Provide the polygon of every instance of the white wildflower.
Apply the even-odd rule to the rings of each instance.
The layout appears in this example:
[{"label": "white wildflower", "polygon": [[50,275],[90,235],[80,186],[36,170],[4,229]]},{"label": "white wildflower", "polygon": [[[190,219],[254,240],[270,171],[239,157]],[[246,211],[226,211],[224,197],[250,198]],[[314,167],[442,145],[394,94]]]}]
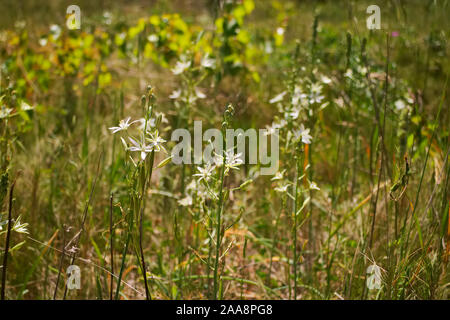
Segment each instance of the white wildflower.
[{"label": "white wildflower", "polygon": [[287,185],[280,185],[274,188],[275,191],[282,193],[286,193],[289,186],[289,184],[285,184]]},{"label": "white wildflower", "polygon": [[189,61],[186,62],[182,61],[178,61],[173,69],[171,70],[174,75],[178,75],[182,73],[191,66],[191,62]]},{"label": "white wildflower", "polygon": [[209,54],[208,54],[204,56],[201,61],[201,66],[205,68],[209,68],[214,69],[216,66],[216,60],[212,58],[209,57]]},{"label": "white wildflower", "polygon": [[332,81],[329,77],[325,76],[322,76],[321,78],[321,82],[325,84],[328,84],[332,82]]},{"label": "white wildflower", "polygon": [[[234,154],[234,151],[235,150],[231,149],[225,152],[226,163],[225,161],[225,167],[228,169],[234,169],[239,170],[238,166],[240,166],[244,162],[241,157],[243,153]],[[214,160],[214,161],[217,166],[219,166],[223,165],[224,161],[224,157],[217,154]]]},{"label": "white wildflower", "polygon": [[143,142],[138,142],[133,139],[130,136],[129,139],[133,146],[130,147],[129,150],[132,151],[140,152],[142,161],[143,160],[145,160],[147,156],[147,154],[153,151],[153,144],[147,145]]},{"label": "white wildflower", "polygon": [[198,177],[199,177],[198,181],[204,180],[205,182],[209,180],[211,177],[213,173],[215,168],[211,163],[207,163],[204,168],[198,166],[197,169],[199,173],[192,175]]},{"label": "white wildflower", "polygon": [[301,123],[299,130],[295,131],[294,134],[295,138],[297,139],[301,139],[301,141],[305,144],[310,144],[312,139],[312,136],[309,134],[310,130],[311,129],[306,129]]},{"label": "white wildflower", "polygon": [[174,90],[169,97],[171,99],[177,99],[181,96],[182,90],[180,89],[176,89],[178,90]]},{"label": "white wildflower", "polygon": [[0,119],[9,117],[13,110],[14,109],[8,108],[1,108],[0,111]]},{"label": "white wildflower", "polygon": [[39,45],[42,46],[46,46],[48,42],[48,39],[44,37],[41,37],[38,42],[39,42]]},{"label": "white wildflower", "polygon": [[21,109],[24,111],[28,111],[33,109],[34,108],[27,103],[23,101],[22,100],[20,107],[21,105]]},{"label": "white wildflower", "polygon": [[154,43],[158,42],[159,38],[158,35],[154,34],[152,34],[148,36],[147,39],[149,42],[153,42]]},{"label": "white wildflower", "polygon": [[277,135],[278,133],[279,128],[277,124],[276,123],[272,123],[272,126],[266,126],[266,131],[264,133],[265,136],[273,135]]},{"label": "white wildflower", "polygon": [[300,109],[298,108],[294,108],[290,111],[292,112],[289,112],[289,116],[293,118],[291,119],[295,119],[294,120],[298,118],[300,113]]},{"label": "white wildflower", "polygon": [[309,100],[310,104],[317,103],[321,103],[324,97],[321,93],[322,89],[322,85],[316,83],[311,85],[311,92],[309,96]]},{"label": "white wildflower", "polygon": [[294,91],[292,98],[292,104],[295,106],[297,106],[299,103],[307,98],[307,95],[302,92],[300,87],[299,86],[295,86]]},{"label": "white wildflower", "polygon": [[53,36],[53,37],[55,40],[58,39],[61,33],[61,29],[58,25],[55,24],[51,25],[50,30],[50,31]]},{"label": "white wildflower", "polygon": [[107,11],[106,11],[103,13],[103,17],[105,24],[110,25],[112,22],[112,16],[111,12]]},{"label": "white wildflower", "polygon": [[398,111],[403,110],[406,106],[405,102],[402,100],[398,100],[395,102],[395,106]]},{"label": "white wildflower", "polygon": [[159,136],[158,132],[157,131],[154,133],[149,133],[150,136],[151,137],[146,139],[151,143],[150,146],[152,147],[153,151],[158,152],[162,149],[163,150],[166,152],[165,148],[163,147],[163,143],[165,143],[167,141],[165,140]]},{"label": "white wildflower", "polygon": [[130,123],[131,118],[129,117],[123,120],[120,120],[118,127],[110,127],[109,130],[111,130],[113,134],[118,132],[121,131],[126,131],[129,127],[131,125],[137,121],[134,121]]},{"label": "white wildflower", "polygon": [[11,228],[15,231],[19,233],[27,234],[29,233],[27,229],[28,225],[28,223],[23,223],[23,225],[20,221],[21,217],[19,216],[14,223],[13,227]]},{"label": "white wildflower", "polygon": [[196,97],[200,99],[202,99],[206,98],[206,95],[197,88],[194,89]]},{"label": "white wildflower", "polygon": [[276,173],[271,180],[271,181],[275,181],[282,180],[285,172],[285,170],[284,170],[280,172],[278,172]]},{"label": "white wildflower", "polygon": [[367,73],[367,68],[364,66],[359,66],[358,65],[357,70],[361,75],[366,75]]},{"label": "white wildflower", "polygon": [[310,182],[309,189],[312,190],[320,190],[320,189],[315,182]]},{"label": "white wildflower", "polygon": [[144,118],[142,118],[138,120],[135,120],[140,123],[139,128],[140,131],[143,132],[148,132],[150,129],[151,128],[155,126],[156,122],[157,121],[153,118],[151,118],[147,120]]},{"label": "white wildflower", "polygon": [[345,75],[344,73],[344,77],[346,77],[350,79],[352,79],[353,75],[353,73],[351,69],[347,69]]}]

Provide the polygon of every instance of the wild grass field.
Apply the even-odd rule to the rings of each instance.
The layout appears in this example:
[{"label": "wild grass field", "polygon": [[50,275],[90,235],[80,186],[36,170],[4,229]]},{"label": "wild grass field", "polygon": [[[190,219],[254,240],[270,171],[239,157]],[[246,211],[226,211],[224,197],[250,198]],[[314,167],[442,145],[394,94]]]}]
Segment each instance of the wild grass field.
[{"label": "wild grass field", "polygon": [[[450,299],[449,151],[450,0],[330,1],[235,0],[73,1],[0,0],[0,241],[1,299],[353,299]],[[216,155],[213,162],[175,164],[173,131],[186,128],[194,139],[197,121],[206,129],[266,129],[266,136],[279,142],[276,173],[262,174],[265,163],[249,164],[250,144],[243,160],[234,148]],[[80,29],[68,29],[66,8],[75,3],[81,11]],[[380,6],[381,29],[367,29],[368,5]],[[80,268],[80,289],[70,289],[67,269],[73,264]],[[213,142],[231,142],[222,136]],[[210,147],[213,139],[199,147]]]}]

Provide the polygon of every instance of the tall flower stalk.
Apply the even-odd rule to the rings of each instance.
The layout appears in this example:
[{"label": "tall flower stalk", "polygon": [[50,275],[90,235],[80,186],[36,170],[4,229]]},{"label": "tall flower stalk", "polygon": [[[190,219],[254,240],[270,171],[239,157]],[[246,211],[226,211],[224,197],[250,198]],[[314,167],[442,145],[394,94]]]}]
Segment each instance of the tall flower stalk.
[{"label": "tall flower stalk", "polygon": [[[129,151],[139,153],[136,161],[131,155],[129,158],[134,166],[134,172],[131,177],[130,184],[130,209],[129,213],[135,218],[129,220],[129,224],[137,220],[139,224],[137,237],[133,235],[133,228],[131,224],[128,233],[122,261],[122,265],[119,277],[119,286],[124,264],[124,259],[130,238],[130,233],[139,254],[138,257],[145,287],[146,299],[150,301],[151,297],[147,276],[147,267],[144,252],[143,242],[144,236],[144,216],[148,189],[152,176],[155,158],[155,154],[161,151],[165,151],[164,144],[166,142],[159,134],[158,128],[161,123],[163,118],[163,114],[159,114],[153,115],[153,109],[156,98],[152,87],[148,86],[146,95],[142,96],[141,101],[141,106],[144,113],[144,118],[133,121],[129,118],[121,121],[118,126],[109,128],[113,133],[123,132],[127,136],[127,140],[121,137],[122,142],[127,152]],[[137,128],[137,134],[132,134],[129,130],[131,126],[138,123],[140,124]],[[117,296],[118,291],[116,291],[116,300]]]}]

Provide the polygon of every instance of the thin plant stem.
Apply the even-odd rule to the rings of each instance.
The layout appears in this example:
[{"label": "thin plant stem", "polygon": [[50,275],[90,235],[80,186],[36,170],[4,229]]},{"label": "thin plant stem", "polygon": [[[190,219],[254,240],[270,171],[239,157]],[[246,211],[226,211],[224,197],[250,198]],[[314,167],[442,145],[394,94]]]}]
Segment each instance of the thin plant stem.
[{"label": "thin plant stem", "polygon": [[223,196],[224,178],[226,158],[224,154],[223,166],[222,164],[220,175],[219,194],[219,200],[217,208],[216,217],[217,218],[216,223],[216,248],[214,266],[214,289],[213,291],[214,295],[214,299],[217,300],[218,287],[219,275],[219,261],[220,257],[221,235],[221,224],[222,216],[221,218],[223,202],[224,197]]},{"label": "thin plant stem", "polygon": [[62,272],[62,268],[65,256],[66,237],[66,229],[64,225],[63,228],[63,238],[62,253],[60,259],[58,270],[58,274],[53,297],[53,300],[56,300],[57,294],[60,278]]},{"label": "thin plant stem", "polygon": [[133,222],[133,215],[130,211],[129,214],[129,223],[126,241],[123,251],[122,256],[121,267],[120,269],[116,287],[115,298],[113,299],[117,300],[119,299],[120,287],[120,285],[122,281],[123,272],[125,268],[125,262],[128,249],[132,234]]},{"label": "thin plant stem", "polygon": [[[99,157],[98,162],[96,175],[92,186],[88,200],[86,203],[83,214],[80,230],[76,236],[75,243],[74,247],[75,245],[76,249],[79,245],[79,242],[82,234],[85,228],[85,223],[87,218],[88,212],[93,196],[94,191],[100,174],[100,167],[103,154],[103,152],[102,152]],[[74,264],[76,260],[76,251],[72,256],[71,263],[69,264],[74,265]],[[64,301],[65,299],[67,294],[68,288],[66,282],[63,298]]]},{"label": "thin plant stem", "polygon": [[114,260],[114,239],[113,218],[113,197],[114,197],[113,193],[111,193],[110,200],[109,225],[110,223],[110,261],[111,265],[110,286],[110,300],[114,299],[113,298],[113,290]]},{"label": "thin plant stem", "polygon": [[296,166],[295,185],[294,189],[295,191],[294,198],[293,215],[294,213],[293,221],[294,219],[293,228],[293,243],[292,247],[293,253],[293,265],[294,287],[294,300],[298,299],[297,298],[297,293],[298,289],[297,284],[298,273],[297,268],[297,263],[298,259],[297,252],[297,231],[298,225],[297,212],[298,208],[299,180],[301,172],[301,168],[302,162],[300,156],[296,161]]},{"label": "thin plant stem", "polygon": [[15,183],[17,181],[14,181],[11,186],[10,189],[9,197],[8,218],[8,225],[6,237],[5,250],[3,259],[2,278],[1,295],[0,300],[5,300],[6,282],[6,276],[8,257],[9,251],[10,241],[12,226],[12,210],[13,198]]}]

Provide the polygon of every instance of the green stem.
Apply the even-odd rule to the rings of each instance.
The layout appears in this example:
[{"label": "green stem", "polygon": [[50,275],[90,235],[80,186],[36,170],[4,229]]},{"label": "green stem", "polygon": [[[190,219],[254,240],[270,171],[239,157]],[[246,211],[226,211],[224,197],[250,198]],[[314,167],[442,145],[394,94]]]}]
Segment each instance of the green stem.
[{"label": "green stem", "polygon": [[300,156],[297,160],[296,166],[295,187],[295,193],[294,198],[295,196],[294,205],[294,215],[293,220],[294,218],[293,235],[293,244],[292,248],[293,252],[293,263],[294,283],[294,300],[298,299],[297,298],[297,262],[298,258],[297,253],[297,230],[298,222],[297,218],[298,202],[298,195],[299,179],[301,171],[301,161]]},{"label": "green stem", "polygon": [[219,276],[218,272],[220,255],[221,235],[221,221],[222,217],[221,216],[223,204],[223,193],[224,179],[224,175],[226,160],[225,155],[221,169],[220,187],[219,194],[219,204],[218,202],[216,217],[217,217],[216,226],[216,252],[214,266],[214,299],[217,300],[218,284]]}]

